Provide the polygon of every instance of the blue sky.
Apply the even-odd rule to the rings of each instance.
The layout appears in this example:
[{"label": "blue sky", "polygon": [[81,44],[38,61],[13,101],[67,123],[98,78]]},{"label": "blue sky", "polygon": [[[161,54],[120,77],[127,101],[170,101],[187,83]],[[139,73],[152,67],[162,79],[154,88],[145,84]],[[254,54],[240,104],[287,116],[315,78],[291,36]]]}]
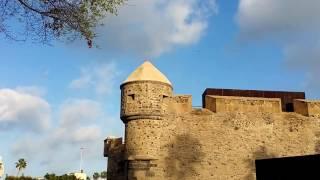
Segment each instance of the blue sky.
[{"label": "blue sky", "polygon": [[72,43],[52,42],[52,47],[30,42],[23,43],[9,41],[2,38],[0,42],[0,153],[5,163],[7,174],[16,174],[15,163],[19,158],[25,158],[29,164],[24,174],[40,176],[48,172],[65,173],[79,170],[79,147],[85,147],[84,168],[87,173],[105,170],[107,162],[102,155],[103,139],[109,135],[123,136],[123,124],[119,118],[120,84],[128,75],[146,59],[150,60],[171,80],[176,94],[192,94],[194,106],[201,106],[201,95],[207,87],[226,88],[280,90],[306,91],[308,98],[315,99],[320,98],[320,38],[320,23],[314,19],[320,15],[320,2],[316,0],[258,0],[219,1],[209,0],[202,1],[190,0],[129,0],[127,5],[121,8],[118,16],[105,19],[105,26],[97,29],[99,49],[88,49],[84,41],[77,41]]}]

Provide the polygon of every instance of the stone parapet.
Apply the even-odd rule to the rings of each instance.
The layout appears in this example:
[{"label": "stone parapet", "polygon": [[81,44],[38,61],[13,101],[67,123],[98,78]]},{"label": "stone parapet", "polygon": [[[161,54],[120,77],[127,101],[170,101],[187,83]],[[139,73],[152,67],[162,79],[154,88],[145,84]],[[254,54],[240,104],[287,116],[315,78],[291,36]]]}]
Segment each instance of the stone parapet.
[{"label": "stone parapet", "polygon": [[114,137],[106,137],[108,138],[104,140],[104,157],[111,157],[115,155],[117,155],[123,151],[124,149],[124,145],[122,141],[123,141],[121,137],[118,138]]},{"label": "stone parapet", "polygon": [[317,101],[313,100],[296,99],[295,101],[294,99],[294,111],[297,113],[301,114],[305,116],[319,116],[320,118],[320,100]]},{"label": "stone parapet", "polygon": [[281,99],[279,98],[265,98],[245,97],[223,96],[214,96],[208,95],[204,98],[206,98],[206,102],[205,107],[213,112],[262,112],[277,113],[282,112],[281,103]]},{"label": "stone parapet", "polygon": [[172,97],[170,107],[169,109],[174,113],[179,114],[188,112],[192,111],[192,96],[190,95],[176,95]]},{"label": "stone parapet", "polygon": [[122,85],[121,88],[121,115],[120,113],[121,118],[125,123],[131,120],[144,119],[151,119],[158,120],[162,119],[163,115],[168,112],[168,104],[172,95],[172,87],[167,84],[159,82],[145,81],[139,81],[137,82],[130,82]]},{"label": "stone parapet", "polygon": [[125,146],[122,141],[122,138],[110,137],[108,137],[108,138],[104,140],[104,156],[109,158],[108,159],[107,179],[118,180],[125,180],[126,178],[125,160],[124,156]]}]

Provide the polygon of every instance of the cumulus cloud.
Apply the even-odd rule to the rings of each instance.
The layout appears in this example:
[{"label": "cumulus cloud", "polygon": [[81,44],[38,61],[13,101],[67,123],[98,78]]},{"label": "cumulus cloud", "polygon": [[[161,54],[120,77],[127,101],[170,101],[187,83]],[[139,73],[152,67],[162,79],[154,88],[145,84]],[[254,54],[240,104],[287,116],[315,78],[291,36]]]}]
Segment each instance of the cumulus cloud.
[{"label": "cumulus cloud", "polygon": [[[240,0],[236,19],[240,29],[240,39],[245,40],[259,40],[264,39],[276,41],[282,45],[286,63],[291,67],[294,67],[298,70],[303,70],[306,75],[306,88],[315,92],[320,91],[320,84],[317,77],[319,77],[320,61],[320,22],[317,17],[320,17],[320,0],[253,0]],[[319,94],[315,94],[316,96],[320,96]]]},{"label": "cumulus cloud", "polygon": [[41,97],[45,95],[46,95],[46,89],[42,87],[36,86],[18,86],[15,90],[19,92],[29,94],[35,96],[41,96]]},{"label": "cumulus cloud", "polygon": [[320,38],[318,42],[304,44],[306,43],[294,43],[286,46],[285,49],[285,56],[287,63],[290,67],[295,69],[298,70],[306,72],[306,76],[304,85],[310,92],[316,96],[320,97],[319,91],[320,89],[320,83],[319,79],[320,75]]},{"label": "cumulus cloud", "polygon": [[92,141],[100,137],[101,133],[100,128],[96,125],[98,119],[102,117],[103,112],[102,111],[101,105],[99,102],[88,99],[71,99],[65,101],[61,106],[59,113],[59,126],[55,129],[50,138],[52,142],[64,142],[73,144],[74,143],[84,143]]},{"label": "cumulus cloud", "polygon": [[79,78],[73,80],[69,85],[70,89],[87,90],[92,90],[99,95],[105,95],[111,93],[113,88],[114,88],[115,82],[114,82],[116,77],[120,74],[115,64],[115,63],[110,62],[112,63],[106,63],[96,64],[88,67],[84,67],[81,69],[81,73]]},{"label": "cumulus cloud", "polygon": [[99,126],[95,125],[90,125],[92,126],[80,127],[76,129],[71,133],[68,133],[69,135],[70,142],[75,143],[90,142],[95,141],[100,138],[101,134],[101,130]]},{"label": "cumulus cloud", "polygon": [[193,44],[197,42],[204,33],[208,25],[208,20],[211,15],[217,13],[217,6],[215,0],[206,0],[202,1],[194,0],[138,0],[134,1],[128,1],[127,4],[120,8],[118,16],[111,16],[105,19],[105,27],[98,30],[101,41],[97,43],[111,50],[111,52],[126,53],[133,53],[138,55],[151,57],[156,56],[168,51],[177,46]]},{"label": "cumulus cloud", "polygon": [[87,149],[86,157],[88,157],[87,162],[93,163],[102,159],[101,157],[103,146],[103,139],[101,129],[98,124],[99,118],[103,118],[102,116],[101,103],[88,99],[68,99],[63,103],[58,111],[58,118],[59,122],[57,126],[50,129],[47,134],[41,137],[24,137],[13,144],[12,149],[12,154],[16,156],[22,156],[35,161],[40,161],[42,170],[46,172],[54,170],[58,173],[64,173],[74,171],[74,167],[77,167],[77,163],[74,162],[79,159],[79,147],[86,147]]},{"label": "cumulus cloud", "polygon": [[50,106],[47,101],[37,96],[21,92],[11,89],[0,89],[0,129],[10,130],[16,128],[20,128],[33,131],[39,132],[48,129],[50,124],[51,111]]},{"label": "cumulus cloud", "polygon": [[240,27],[241,33],[246,36],[246,38],[268,37],[276,35],[284,35],[288,33],[297,33],[299,34],[307,32],[315,32],[320,30],[320,23],[317,17],[320,17],[320,1],[316,0],[303,0],[305,1],[297,0],[240,0],[239,5],[237,16],[237,21]]},{"label": "cumulus cloud", "polygon": [[74,126],[80,124],[84,122],[91,122],[91,123],[102,114],[102,110],[101,105],[97,102],[92,100],[86,99],[67,99],[61,106],[59,115],[60,117],[60,122],[62,127],[69,127]]}]

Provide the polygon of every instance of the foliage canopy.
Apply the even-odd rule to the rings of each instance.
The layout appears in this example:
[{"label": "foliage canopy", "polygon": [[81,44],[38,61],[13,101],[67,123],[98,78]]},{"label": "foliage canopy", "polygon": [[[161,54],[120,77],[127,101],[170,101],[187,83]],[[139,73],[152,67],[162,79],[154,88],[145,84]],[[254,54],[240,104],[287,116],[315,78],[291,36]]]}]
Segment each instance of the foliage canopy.
[{"label": "foliage canopy", "polygon": [[18,168],[18,176],[19,174],[22,170],[26,168],[27,164],[27,161],[26,163],[25,159],[22,158],[18,160],[19,161],[15,163],[16,165],[17,170]]},{"label": "foliage canopy", "polygon": [[100,20],[108,14],[117,14],[117,8],[127,0],[0,0],[0,34],[4,35],[6,38],[14,40],[20,40],[24,41],[30,38],[34,41],[39,42],[46,43],[53,39],[60,39],[61,37],[65,37],[69,40],[73,40],[79,37],[86,39],[89,47],[92,47],[92,41],[96,35],[94,32],[94,28],[98,25]]},{"label": "foliage canopy", "polygon": [[55,174],[48,174],[48,173],[43,177],[47,180],[77,180],[76,176],[72,175],[65,174],[60,176],[56,176]]}]

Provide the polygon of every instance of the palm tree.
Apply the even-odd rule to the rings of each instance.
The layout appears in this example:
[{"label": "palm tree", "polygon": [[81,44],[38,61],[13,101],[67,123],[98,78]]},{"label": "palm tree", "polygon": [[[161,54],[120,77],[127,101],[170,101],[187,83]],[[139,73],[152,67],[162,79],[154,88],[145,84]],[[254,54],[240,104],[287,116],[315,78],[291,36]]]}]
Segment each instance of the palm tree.
[{"label": "palm tree", "polygon": [[97,172],[96,171],[93,175],[93,179],[96,180],[100,177],[100,174]]},{"label": "palm tree", "polygon": [[22,158],[17,161],[19,162],[16,162],[16,167],[18,170],[17,176],[19,176],[19,174],[22,170],[26,168],[27,164],[27,161],[26,163],[25,159]]}]

